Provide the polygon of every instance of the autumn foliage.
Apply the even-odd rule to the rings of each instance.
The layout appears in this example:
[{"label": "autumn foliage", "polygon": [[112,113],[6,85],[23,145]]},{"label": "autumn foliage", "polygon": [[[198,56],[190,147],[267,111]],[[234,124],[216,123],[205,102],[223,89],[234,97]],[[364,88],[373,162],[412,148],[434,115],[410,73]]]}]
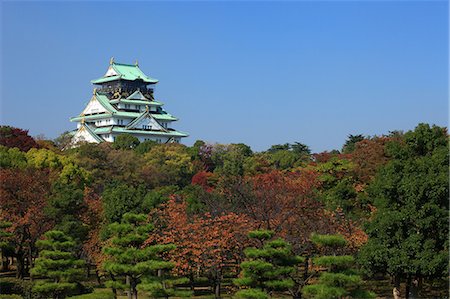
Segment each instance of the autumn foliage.
[{"label": "autumn foliage", "polygon": [[28,135],[28,130],[23,130],[18,128],[7,126],[0,126],[0,145],[12,148],[16,147],[25,152],[32,148],[37,148],[39,147],[36,141],[32,137]]},{"label": "autumn foliage", "polygon": [[178,274],[183,275],[192,276],[201,274],[209,276],[213,276],[221,272],[227,267],[236,272],[240,260],[242,257],[242,251],[248,242],[246,234],[254,225],[248,216],[229,213],[214,217],[209,214],[199,215],[189,215],[187,212],[187,203],[182,199],[173,197],[158,210],[154,211],[153,216],[156,221],[155,233],[151,234],[146,242],[147,244],[160,243],[167,244],[172,243],[176,245],[176,249],[171,254],[171,258],[176,264],[175,270]]}]

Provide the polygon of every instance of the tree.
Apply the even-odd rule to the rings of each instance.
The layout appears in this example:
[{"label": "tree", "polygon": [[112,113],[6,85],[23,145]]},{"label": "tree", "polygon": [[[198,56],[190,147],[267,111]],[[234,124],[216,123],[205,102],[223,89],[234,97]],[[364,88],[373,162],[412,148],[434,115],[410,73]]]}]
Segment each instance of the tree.
[{"label": "tree", "polygon": [[10,228],[12,225],[12,223],[3,221],[0,220],[0,262],[1,264],[0,271],[6,271],[8,267],[7,255],[6,257],[5,252],[10,246],[10,241],[14,235],[6,229]]},{"label": "tree", "polygon": [[234,279],[234,284],[245,288],[238,291],[235,295],[238,298],[268,298],[269,294],[275,291],[286,291],[294,287],[295,284],[291,276],[296,270],[296,266],[304,259],[293,254],[290,244],[282,239],[277,239],[269,241],[274,235],[274,231],[260,230],[249,232],[249,237],[259,241],[260,248],[252,247],[246,248],[244,252],[247,259],[240,265],[242,270],[240,278]]},{"label": "tree", "polygon": [[414,130],[406,133],[403,141],[396,141],[388,144],[387,152],[391,159],[377,174],[373,182],[368,189],[369,198],[373,201],[376,210],[366,228],[369,238],[368,243],[361,249],[360,262],[368,274],[380,273],[389,274],[394,282],[394,293],[399,293],[400,282],[407,282],[406,297],[417,297],[420,291],[423,278],[434,278],[446,275],[448,264],[448,232],[449,192],[448,179],[449,149],[446,129],[436,126],[431,127],[426,124],[419,124]]},{"label": "tree", "polygon": [[184,187],[190,183],[193,173],[193,166],[189,152],[187,147],[183,145],[175,143],[170,144],[160,144],[152,148],[149,152],[144,155],[144,164],[141,171],[141,175],[149,187],[153,188],[170,185],[177,185],[180,187]]},{"label": "tree", "polygon": [[62,150],[66,149],[70,146],[72,141],[73,133],[68,131],[66,131],[61,134],[61,135],[54,139],[54,142],[58,149]]},{"label": "tree", "polygon": [[113,148],[118,149],[124,149],[122,150],[132,149],[136,148],[139,144],[140,143],[138,138],[132,135],[127,133],[128,134],[121,134],[115,138],[115,140],[113,144]]},{"label": "tree", "polygon": [[49,218],[54,219],[54,228],[63,232],[72,238],[76,242],[77,246],[81,245],[87,235],[87,228],[83,223],[80,218],[81,215],[86,209],[83,199],[83,186],[78,186],[74,183],[68,184],[56,181],[53,185],[51,194],[48,201],[48,205],[45,210],[46,214]]},{"label": "tree", "polygon": [[0,174],[0,212],[0,216],[2,220],[12,223],[10,230],[13,234],[11,242],[17,262],[16,273],[17,278],[23,278],[26,272],[25,265],[25,261],[29,265],[32,261],[36,250],[35,243],[43,233],[51,227],[52,221],[48,218],[44,212],[47,203],[48,193],[50,188],[48,180],[48,171],[33,169],[1,169]]},{"label": "tree", "polygon": [[145,188],[141,185],[136,188],[123,183],[119,183],[115,184],[110,184],[106,186],[102,194],[104,213],[106,220],[110,223],[117,222],[121,220],[123,215],[128,212],[139,213],[141,212],[141,208],[144,201],[145,193]]},{"label": "tree", "polygon": [[32,276],[37,277],[46,278],[37,282],[33,288],[35,292],[57,299],[65,298],[68,292],[75,289],[79,280],[83,277],[84,271],[83,272],[84,261],[75,258],[73,251],[76,244],[69,236],[60,231],[53,230],[45,233],[45,239],[37,241],[37,245],[40,249],[39,256],[35,261],[35,265],[31,271]]},{"label": "tree", "polygon": [[155,232],[148,237],[146,243],[175,244],[176,248],[169,254],[175,262],[174,270],[178,275],[189,276],[192,290],[194,278],[199,275],[207,277],[214,290],[215,298],[220,298],[222,281],[225,275],[237,272],[238,264],[241,259],[243,249],[248,243],[247,232],[254,227],[247,217],[231,213],[218,215],[214,218],[211,214],[195,215],[189,215],[187,201],[173,197],[168,202],[152,213],[152,217],[155,221]]},{"label": "tree", "polygon": [[0,144],[7,147],[12,148],[16,147],[20,150],[25,152],[32,148],[37,148],[39,147],[35,140],[30,136],[28,134],[28,130],[24,130],[17,128],[9,126],[0,126]]},{"label": "tree", "polygon": [[347,154],[353,152],[357,143],[365,139],[366,138],[362,135],[361,134],[355,135],[349,134],[351,135],[348,135],[347,139],[343,146],[342,151],[343,153]]},{"label": "tree", "polygon": [[134,149],[136,153],[143,155],[151,150],[154,146],[158,145],[159,144],[155,141],[151,140],[147,140],[147,141],[142,142],[138,145]]},{"label": "tree", "polygon": [[375,294],[361,290],[361,284],[362,280],[356,271],[352,270],[352,266],[355,262],[354,257],[347,255],[335,255],[347,245],[347,242],[342,235],[322,235],[314,234],[310,237],[315,245],[324,252],[329,254],[314,258],[313,263],[318,267],[327,268],[327,271],[321,273],[319,278],[316,283],[304,287],[303,292],[306,298],[327,299],[347,297],[354,298],[375,298]]},{"label": "tree", "polygon": [[27,161],[25,153],[21,151],[17,148],[10,148],[0,145],[0,168],[19,168],[24,169],[27,165]]},{"label": "tree", "polygon": [[[111,274],[111,280],[106,284],[114,289],[128,289],[128,298],[138,298],[137,286],[141,283],[142,278],[147,277],[147,279],[141,287],[155,294],[164,292],[164,284],[168,285],[170,281],[161,277],[156,281],[151,279],[157,276],[158,271],[169,271],[174,265],[172,262],[164,261],[161,256],[176,247],[171,244],[160,245],[156,244],[143,247],[145,241],[154,227],[150,224],[146,223],[147,216],[143,214],[124,213],[121,223],[116,222],[109,225],[108,228],[112,236],[110,242],[110,246],[104,247],[104,253],[110,257],[104,263],[104,269]],[[160,286],[154,286],[156,282]]]}]

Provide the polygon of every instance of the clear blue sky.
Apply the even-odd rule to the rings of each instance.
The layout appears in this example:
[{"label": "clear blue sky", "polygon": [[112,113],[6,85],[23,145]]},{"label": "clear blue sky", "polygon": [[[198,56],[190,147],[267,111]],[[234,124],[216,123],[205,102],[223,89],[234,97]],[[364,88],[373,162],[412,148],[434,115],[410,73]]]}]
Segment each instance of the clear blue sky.
[{"label": "clear blue sky", "polygon": [[165,109],[181,119],[175,127],[192,135],[184,142],[191,145],[196,139],[221,143],[244,142],[256,150],[263,150],[274,144],[298,141],[309,145],[313,151],[340,149],[348,134],[383,134],[393,130],[408,130],[423,122],[448,126],[448,5],[446,1],[341,1],[316,2],[312,1],[284,2],[123,2],[2,2],[1,123],[28,129],[31,135],[43,134],[51,138],[76,127],[68,118],[80,113],[92,95],[90,80],[103,75],[112,55],[117,62],[132,63],[138,58],[140,66],[147,74],[160,80],[156,90],[156,97],[166,103]]}]

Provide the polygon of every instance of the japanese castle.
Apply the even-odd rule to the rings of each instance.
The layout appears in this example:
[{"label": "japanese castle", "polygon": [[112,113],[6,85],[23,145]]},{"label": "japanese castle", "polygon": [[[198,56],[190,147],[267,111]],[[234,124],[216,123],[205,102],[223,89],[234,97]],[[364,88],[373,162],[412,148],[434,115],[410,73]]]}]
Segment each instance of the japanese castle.
[{"label": "japanese castle", "polygon": [[118,135],[128,133],[138,138],[141,142],[150,140],[162,143],[180,142],[181,137],[187,137],[189,134],[172,129],[172,123],[178,119],[165,111],[162,107],[163,103],[154,99],[154,88],[158,80],[145,75],[139,67],[137,62],[133,65],[128,64],[116,63],[112,57],[106,75],[90,82],[94,84],[93,96],[81,114],[70,119],[71,122],[77,122],[77,128],[72,138],[72,145],[82,142],[97,143],[106,141],[113,142]]}]

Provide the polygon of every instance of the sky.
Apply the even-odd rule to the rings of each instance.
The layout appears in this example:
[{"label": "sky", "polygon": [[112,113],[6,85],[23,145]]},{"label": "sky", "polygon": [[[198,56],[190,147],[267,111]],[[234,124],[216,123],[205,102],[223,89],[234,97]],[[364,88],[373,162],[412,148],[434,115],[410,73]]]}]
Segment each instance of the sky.
[{"label": "sky", "polygon": [[363,1],[215,1],[79,2],[1,1],[1,77],[0,124],[28,129],[32,136],[42,134],[49,138],[55,138],[65,131],[77,128],[68,119],[81,113],[92,94],[91,80],[102,76],[106,72],[111,56],[118,62],[133,64],[137,58],[140,67],[146,74],[160,80],[155,89],[155,98],[165,103],[165,110],[181,119],[172,127],[191,134],[182,142],[189,145],[199,139],[212,143],[246,143],[256,151],[264,150],[275,144],[299,142],[306,144],[315,152],[341,148],[349,134],[380,135],[396,130],[409,131],[422,122],[444,126],[448,125],[448,67],[448,1]]}]

